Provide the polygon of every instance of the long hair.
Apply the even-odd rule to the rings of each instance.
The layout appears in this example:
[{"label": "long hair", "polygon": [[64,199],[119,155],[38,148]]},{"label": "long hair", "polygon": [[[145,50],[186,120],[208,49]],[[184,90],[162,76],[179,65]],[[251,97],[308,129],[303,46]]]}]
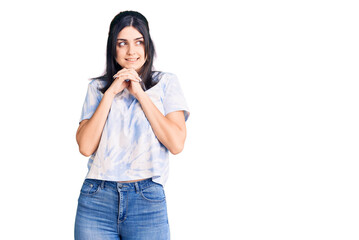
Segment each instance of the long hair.
[{"label": "long hair", "polygon": [[100,89],[103,94],[110,86],[114,80],[113,77],[122,67],[117,63],[116,58],[116,51],[117,37],[119,33],[122,29],[126,27],[131,26],[138,30],[144,38],[145,50],[145,56],[146,60],[144,64],[140,69],[139,74],[142,80],[141,87],[145,90],[150,89],[154,84],[152,80],[152,75],[153,61],[155,54],[155,50],[153,42],[150,35],[149,29],[149,25],[146,18],[140,13],[135,11],[124,11],[116,15],[111,22],[109,31],[108,36],[106,54],[106,69],[103,75],[93,79],[99,79],[106,82],[103,89]]}]

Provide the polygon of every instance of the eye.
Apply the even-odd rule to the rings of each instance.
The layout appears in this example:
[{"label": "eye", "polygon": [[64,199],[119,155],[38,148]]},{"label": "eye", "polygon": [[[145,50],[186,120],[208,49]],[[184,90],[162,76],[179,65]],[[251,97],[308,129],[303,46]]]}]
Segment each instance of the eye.
[{"label": "eye", "polygon": [[125,46],[127,44],[124,42],[119,42],[118,45],[120,47]]},{"label": "eye", "polygon": [[143,43],[143,41],[138,41],[137,40],[136,45],[142,45]]}]

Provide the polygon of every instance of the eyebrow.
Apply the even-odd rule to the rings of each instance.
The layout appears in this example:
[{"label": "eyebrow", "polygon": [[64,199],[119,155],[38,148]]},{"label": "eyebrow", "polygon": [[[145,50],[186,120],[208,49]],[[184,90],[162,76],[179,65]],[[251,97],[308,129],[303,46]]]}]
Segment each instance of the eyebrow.
[{"label": "eyebrow", "polygon": [[[127,41],[129,40],[125,39],[118,38],[117,41]],[[133,39],[135,40],[139,40],[144,38],[142,37],[138,37],[138,38]]]}]

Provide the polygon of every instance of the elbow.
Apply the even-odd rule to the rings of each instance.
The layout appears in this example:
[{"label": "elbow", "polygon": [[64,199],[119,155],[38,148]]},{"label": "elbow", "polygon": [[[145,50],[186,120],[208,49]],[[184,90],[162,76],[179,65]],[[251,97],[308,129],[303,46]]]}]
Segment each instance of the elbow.
[{"label": "elbow", "polygon": [[93,149],[90,144],[90,143],[82,141],[81,140],[80,138],[75,139],[77,140],[78,148],[79,146],[79,151],[83,156],[88,157],[92,155],[95,151],[97,149]]},{"label": "elbow", "polygon": [[76,141],[78,145],[79,149],[79,151],[83,156],[88,157],[90,156],[95,152],[96,148],[94,149],[91,142],[88,141],[89,137],[85,137],[83,131],[83,129],[87,124],[89,120],[86,119],[81,122],[79,127],[76,133]]},{"label": "elbow", "polygon": [[171,145],[168,149],[171,153],[171,154],[176,155],[182,152],[183,151],[186,138],[186,135],[184,131],[184,134],[180,137],[178,137],[172,140],[172,144]]},{"label": "elbow", "polygon": [[92,155],[94,151],[92,151],[88,148],[85,148],[81,146],[79,146],[79,151],[83,156],[88,157]]},{"label": "elbow", "polygon": [[182,144],[178,144],[170,148],[169,147],[169,151],[172,153],[170,154],[176,155],[182,152],[184,148],[184,145]]},{"label": "elbow", "polygon": [[92,154],[88,151],[81,149],[79,150],[82,155],[86,157],[92,156],[90,155]]}]

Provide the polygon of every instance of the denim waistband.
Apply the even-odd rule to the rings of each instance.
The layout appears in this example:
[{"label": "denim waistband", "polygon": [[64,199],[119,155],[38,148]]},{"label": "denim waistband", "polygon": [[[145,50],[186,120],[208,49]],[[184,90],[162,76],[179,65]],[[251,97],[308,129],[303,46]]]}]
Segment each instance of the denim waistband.
[{"label": "denim waistband", "polygon": [[153,185],[160,185],[160,184],[153,182],[151,178],[136,182],[126,183],[121,183],[114,181],[110,181],[94,179],[89,179],[89,178],[84,181],[89,181],[95,183],[96,183],[101,186],[102,189],[105,188],[109,187],[115,189],[127,190],[132,190],[139,191],[139,190],[147,188]]}]

